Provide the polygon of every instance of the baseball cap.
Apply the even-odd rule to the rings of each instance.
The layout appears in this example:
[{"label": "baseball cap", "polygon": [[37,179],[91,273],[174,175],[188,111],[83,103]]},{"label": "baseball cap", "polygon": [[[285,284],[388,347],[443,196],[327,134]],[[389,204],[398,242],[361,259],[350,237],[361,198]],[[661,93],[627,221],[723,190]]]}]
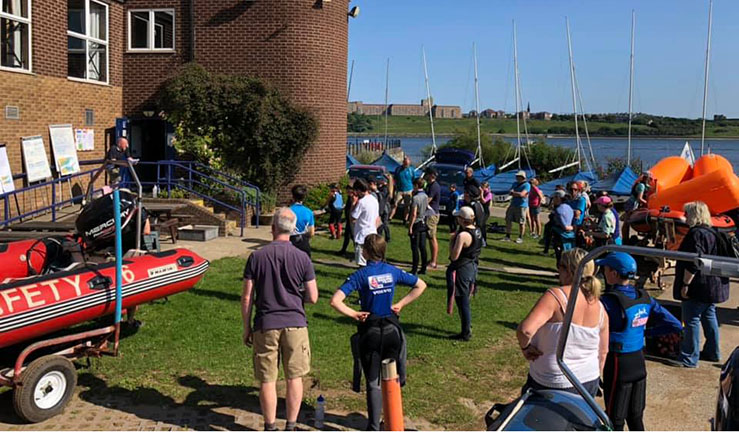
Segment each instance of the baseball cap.
[{"label": "baseball cap", "polygon": [[599,266],[607,266],[619,273],[619,276],[631,278],[635,277],[637,269],[637,265],[636,262],[632,256],[623,252],[612,252],[601,259],[595,260],[595,264]]},{"label": "baseball cap", "polygon": [[472,208],[468,206],[463,206],[459,211],[455,211],[454,215],[462,218],[463,220],[472,221],[474,220],[474,212]]},{"label": "baseball cap", "polygon": [[521,177],[526,178],[526,172],[522,170],[520,170],[516,173],[516,177]]},{"label": "baseball cap", "polygon": [[595,204],[606,205],[608,205],[612,203],[614,201],[608,196],[600,196],[595,202]]},{"label": "baseball cap", "polygon": [[565,198],[566,194],[565,191],[561,190],[556,190],[551,194],[551,198],[557,197],[561,198]]}]

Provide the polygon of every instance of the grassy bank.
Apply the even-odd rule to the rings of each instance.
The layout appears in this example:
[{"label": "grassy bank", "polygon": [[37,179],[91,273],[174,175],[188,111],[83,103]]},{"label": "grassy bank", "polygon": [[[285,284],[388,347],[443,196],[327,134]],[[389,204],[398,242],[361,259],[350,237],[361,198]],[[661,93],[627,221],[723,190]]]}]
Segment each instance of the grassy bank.
[{"label": "grassy bank", "polygon": [[[254,410],[258,407],[252,372],[251,351],[241,343],[242,328],[239,305],[243,260],[227,258],[215,262],[199,286],[168,301],[144,306],[139,316],[145,324],[136,335],[122,340],[120,358],[93,359],[93,366],[80,381],[93,386],[92,390],[126,394],[136,401],[160,405],[179,404],[203,408],[226,406]],[[478,429],[482,427],[482,414],[495,402],[507,401],[518,392],[526,377],[526,364],[516,345],[513,330],[546,287],[556,283],[552,278],[481,271],[479,281],[480,291],[472,302],[473,340],[467,343],[449,341],[447,337],[459,332],[459,317],[445,314],[446,291],[443,271],[439,270],[424,276],[430,287],[419,300],[404,310],[401,319],[407,334],[409,353],[409,378],[403,394],[406,416],[423,419],[448,429]],[[354,323],[338,315],[328,304],[332,294],[352,271],[347,258],[334,255],[341,243],[320,236],[313,241],[314,259],[325,263],[315,265],[320,293],[319,304],[307,306],[313,356],[313,369],[306,383],[305,405],[312,404],[319,393],[327,396],[327,410],[365,411],[364,395],[351,392],[351,357],[348,338],[355,330]],[[551,270],[554,259],[534,254],[540,249],[529,239],[523,245],[495,242],[482,253],[481,265],[488,267],[516,266],[531,269]],[[388,259],[410,263],[410,250],[405,227],[394,224]],[[448,251],[448,228],[440,227],[440,262],[445,262]]]},{"label": "grassy bank", "polygon": [[[430,125],[427,117],[391,116],[388,119],[388,134],[430,134]],[[572,120],[565,121],[555,120],[527,120],[529,133],[536,134],[563,135],[574,135],[574,124]],[[700,136],[700,128],[691,122],[692,127],[688,129],[670,129],[666,127],[655,127],[639,124],[632,125],[632,135],[637,136],[648,137],[671,136],[679,136],[683,137]],[[628,123],[612,123],[588,121],[588,129],[591,136],[606,136],[623,137],[627,136]],[[434,119],[435,133],[440,134],[452,134],[475,126],[475,118],[465,118],[461,119]],[[739,121],[728,120],[720,123],[709,121],[706,125],[706,136],[717,138],[739,137]],[[508,134],[516,134],[516,119],[481,119],[481,130],[485,133]],[[384,117],[368,116],[372,129],[363,133],[370,136],[384,133]]]}]

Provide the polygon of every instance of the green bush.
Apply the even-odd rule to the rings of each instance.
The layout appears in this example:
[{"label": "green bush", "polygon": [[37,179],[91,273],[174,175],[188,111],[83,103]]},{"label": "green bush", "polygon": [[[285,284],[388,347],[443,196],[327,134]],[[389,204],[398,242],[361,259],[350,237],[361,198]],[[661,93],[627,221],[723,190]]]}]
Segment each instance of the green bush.
[{"label": "green bush", "polygon": [[[316,185],[310,187],[306,198],[304,201],[304,205],[315,211],[324,208],[326,204],[329,195],[331,183],[324,183]],[[346,201],[345,193],[344,192],[346,187],[349,183],[349,178],[345,175],[339,180],[338,184],[341,189],[343,198]]]},{"label": "green bush", "polygon": [[193,159],[218,169],[226,171],[259,186],[263,191],[271,192],[294,179],[305,153],[315,140],[318,132],[318,123],[314,114],[302,108],[296,106],[276,89],[257,78],[245,76],[214,74],[195,64],[188,64],[164,84],[160,92],[159,101],[165,116],[176,128],[175,146],[184,158]]}]

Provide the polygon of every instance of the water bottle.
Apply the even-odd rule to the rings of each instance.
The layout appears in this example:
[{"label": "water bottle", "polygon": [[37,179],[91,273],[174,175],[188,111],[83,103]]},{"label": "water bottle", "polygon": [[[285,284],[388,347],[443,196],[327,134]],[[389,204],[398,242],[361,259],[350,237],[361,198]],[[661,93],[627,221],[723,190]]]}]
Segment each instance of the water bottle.
[{"label": "water bottle", "polygon": [[315,421],[314,425],[316,429],[322,429],[324,425],[325,409],[325,400],[322,394],[318,396],[315,411]]},{"label": "water bottle", "polygon": [[156,184],[153,186],[152,193],[152,197],[154,198],[158,198],[159,189],[157,185]]}]

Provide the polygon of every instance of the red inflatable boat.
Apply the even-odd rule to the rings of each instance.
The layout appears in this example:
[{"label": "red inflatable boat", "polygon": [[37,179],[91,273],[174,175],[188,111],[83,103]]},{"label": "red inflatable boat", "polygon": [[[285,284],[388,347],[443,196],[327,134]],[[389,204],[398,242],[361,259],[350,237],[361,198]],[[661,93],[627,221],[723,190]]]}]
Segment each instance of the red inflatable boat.
[{"label": "red inflatable boat", "polygon": [[[113,314],[115,307],[115,263],[98,264],[78,265],[68,270],[45,275],[16,279],[0,285],[0,348],[8,346],[109,314]],[[123,266],[122,305],[124,309],[190,289],[200,280],[209,267],[209,262],[191,251],[183,248],[124,259]],[[17,252],[20,242],[10,244],[6,251]]]}]

